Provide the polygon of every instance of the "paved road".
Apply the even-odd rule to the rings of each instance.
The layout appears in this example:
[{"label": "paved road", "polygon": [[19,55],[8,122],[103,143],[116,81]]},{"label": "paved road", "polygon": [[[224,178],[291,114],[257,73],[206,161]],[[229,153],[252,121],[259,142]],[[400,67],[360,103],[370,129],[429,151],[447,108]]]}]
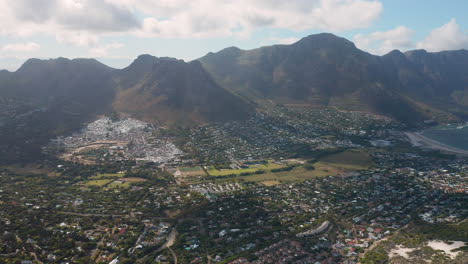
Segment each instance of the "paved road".
[{"label": "paved road", "polygon": [[167,240],[166,241],[156,252],[159,252],[167,248],[171,247],[174,243],[176,238],[177,232],[175,228],[173,228],[168,236]]},{"label": "paved road", "polygon": [[173,255],[174,263],[177,264],[178,260],[177,261],[177,257],[173,250],[170,247],[175,243],[176,235],[177,237],[177,232],[175,228],[172,228],[172,229],[166,241],[160,248],[156,250],[156,252],[160,252],[167,248],[171,253]]}]

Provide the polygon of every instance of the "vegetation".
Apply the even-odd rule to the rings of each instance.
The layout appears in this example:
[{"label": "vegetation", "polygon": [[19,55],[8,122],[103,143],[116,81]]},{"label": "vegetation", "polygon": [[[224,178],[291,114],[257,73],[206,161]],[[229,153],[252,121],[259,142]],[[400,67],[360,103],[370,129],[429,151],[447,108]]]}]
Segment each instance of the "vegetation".
[{"label": "vegetation", "polygon": [[371,251],[367,252],[361,260],[361,264],[385,264],[389,263],[388,253],[387,253],[383,247],[379,246],[378,246]]}]

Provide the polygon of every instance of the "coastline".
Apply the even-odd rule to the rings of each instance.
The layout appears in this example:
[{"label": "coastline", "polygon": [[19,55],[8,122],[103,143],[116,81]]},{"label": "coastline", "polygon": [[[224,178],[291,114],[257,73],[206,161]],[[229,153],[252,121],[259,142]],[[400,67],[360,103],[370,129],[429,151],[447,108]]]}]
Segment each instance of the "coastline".
[{"label": "coastline", "polygon": [[428,149],[441,150],[441,151],[459,155],[464,156],[468,156],[468,151],[447,145],[443,143],[434,140],[422,135],[421,133],[417,132],[405,132],[406,136],[408,137],[410,141],[413,146],[420,147],[424,149]]}]

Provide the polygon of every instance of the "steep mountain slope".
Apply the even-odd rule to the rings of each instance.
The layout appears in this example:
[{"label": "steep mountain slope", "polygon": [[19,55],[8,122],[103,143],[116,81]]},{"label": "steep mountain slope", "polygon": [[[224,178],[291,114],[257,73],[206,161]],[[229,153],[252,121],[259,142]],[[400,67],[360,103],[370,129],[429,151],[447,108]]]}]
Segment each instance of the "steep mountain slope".
[{"label": "steep mountain slope", "polygon": [[89,96],[90,93],[102,92],[109,89],[109,82],[110,74],[113,69],[93,59],[77,59],[71,60],[62,58],[48,60],[30,59],[23,64],[16,72],[10,74],[11,78],[10,83],[2,85],[1,93],[5,95],[18,96],[30,98],[38,102],[43,102],[57,98],[64,97],[74,97]]},{"label": "steep mountain slope", "polygon": [[106,66],[95,60],[81,59],[71,60],[61,58],[52,60],[44,60],[30,59],[16,72],[0,72],[0,98],[2,102],[2,113],[0,113],[0,120],[3,124],[0,128],[0,161],[28,160],[37,157],[40,153],[40,147],[47,143],[50,138],[60,135],[70,133],[80,128],[83,122],[91,121],[98,115],[107,112],[114,96],[113,87],[110,80],[113,69]]},{"label": "steep mountain slope", "polygon": [[285,104],[327,105],[350,110],[366,111],[384,114],[410,124],[418,123],[428,119],[445,120],[468,119],[468,51],[464,50],[433,53],[418,50],[404,53],[393,51],[384,56],[375,56],[357,49],[351,41],[328,34],[319,34],[307,37],[291,45],[278,45],[245,51],[232,47],[188,63],[176,59],[155,57],[148,55],[139,56],[130,66],[121,70],[113,69],[92,59],[64,59],[44,60],[30,59],[16,72],[0,71],[0,152],[12,159],[19,154],[33,154],[52,137],[68,133],[79,128],[83,123],[94,119],[99,115],[115,111],[129,114],[136,118],[162,125],[189,125],[215,121],[226,121],[245,118],[266,102]]},{"label": "steep mountain slope", "polygon": [[17,72],[0,71],[0,134],[0,160],[26,160],[30,157],[36,157],[40,151],[40,147],[54,137],[72,132],[80,128],[84,123],[92,121],[99,115],[116,111],[129,114],[134,117],[163,125],[184,124],[198,124],[210,121],[224,121],[244,118],[255,109],[243,100],[217,85],[205,71],[198,62],[187,63],[174,59],[164,58],[160,59],[146,55],[140,57],[126,69],[120,70],[113,69],[91,59],[78,59],[70,60],[62,58],[50,60],[29,59]]},{"label": "steep mountain slope", "polygon": [[307,37],[291,45],[277,45],[246,51],[231,47],[216,53],[210,53],[198,59],[220,85],[240,95],[258,100],[271,99],[277,103],[323,105],[335,106],[343,109],[369,111],[380,113],[391,116],[408,123],[432,118],[449,119],[455,118],[449,112],[460,114],[468,111],[464,102],[466,100],[467,68],[463,66],[468,58],[465,51],[459,51],[421,55],[419,51],[404,53],[396,51],[381,57],[372,55],[357,49],[352,42],[327,33]]},{"label": "steep mountain slope", "polygon": [[[398,70],[396,79],[400,82],[402,89],[412,97],[441,109],[446,109],[453,112],[466,115],[463,110],[468,106],[468,51],[464,50],[437,52],[439,53],[429,53],[423,50],[416,50],[404,53],[404,60],[394,60],[394,67]],[[394,56],[394,54],[388,54],[386,58]]]},{"label": "steep mountain slope", "polygon": [[185,123],[183,124],[200,123],[210,121],[225,121],[246,118],[254,109],[250,104],[217,85],[201,66],[198,61],[188,63],[170,58],[158,58],[148,55],[141,55],[128,67],[116,73],[117,93],[113,106],[117,111],[131,114],[136,117],[144,120],[166,124]]}]

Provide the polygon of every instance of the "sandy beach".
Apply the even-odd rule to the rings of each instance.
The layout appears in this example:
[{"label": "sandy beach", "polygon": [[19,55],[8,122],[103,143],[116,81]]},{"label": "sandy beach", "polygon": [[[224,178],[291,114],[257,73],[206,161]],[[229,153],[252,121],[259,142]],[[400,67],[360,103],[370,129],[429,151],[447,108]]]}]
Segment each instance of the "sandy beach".
[{"label": "sandy beach", "polygon": [[444,152],[455,154],[463,156],[468,156],[468,151],[467,151],[450,146],[437,141],[431,139],[422,135],[421,133],[415,132],[405,132],[405,133],[410,140],[413,146],[421,147],[422,148],[440,150]]}]

